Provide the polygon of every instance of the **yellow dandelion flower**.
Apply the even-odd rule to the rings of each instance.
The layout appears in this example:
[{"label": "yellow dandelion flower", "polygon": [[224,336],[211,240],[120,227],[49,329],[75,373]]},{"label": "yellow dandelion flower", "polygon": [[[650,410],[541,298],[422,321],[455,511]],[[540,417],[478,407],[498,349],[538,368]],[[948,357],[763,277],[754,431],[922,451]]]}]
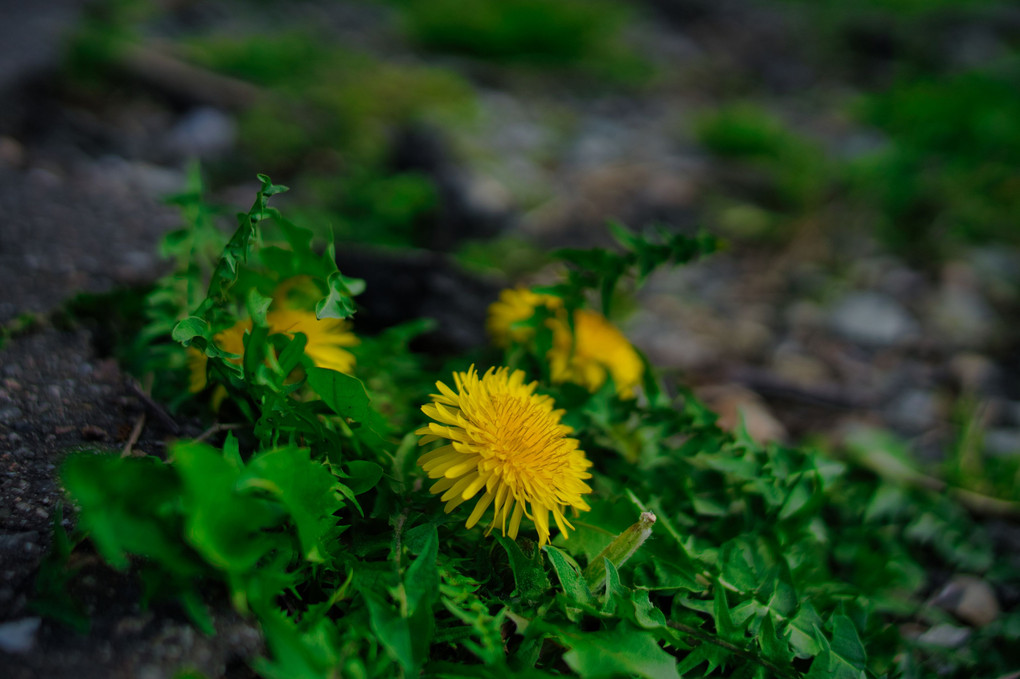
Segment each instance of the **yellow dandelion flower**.
[{"label": "yellow dandelion flower", "polygon": [[348,329],[349,325],[346,321],[333,318],[317,319],[314,312],[286,308],[268,312],[267,317],[271,334],[284,334],[292,338],[298,331],[308,338],[304,353],[318,366],[346,373],[352,372],[355,364],[355,356],[344,348],[359,344],[359,339]]},{"label": "yellow dandelion flower", "polygon": [[438,440],[448,440],[447,444],[421,456],[417,462],[436,483],[429,490],[435,494],[441,493],[447,513],[484,490],[466,522],[467,529],[473,527],[491,504],[495,509],[487,535],[498,525],[503,535],[516,539],[523,516],[532,519],[538,533],[540,547],[549,542],[549,512],[565,538],[573,527],[563,514],[568,506],[580,510],[590,509],[581,497],[592,490],[584,481],[592,476],[586,471],[592,464],[578,448],[579,442],[570,436],[572,428],[561,423],[562,410],[555,410],[551,397],[536,394],[537,381],[526,385],[523,371],[491,368],[480,378],[473,365],[466,373],[454,373],[455,391],[442,382],[435,383],[440,393],[432,395],[433,402],[422,407],[423,412],[435,421],[417,431],[423,444]]},{"label": "yellow dandelion flower", "polygon": [[[303,333],[307,339],[305,353],[316,366],[347,373],[353,370],[356,357],[344,348],[360,343],[345,321],[337,319],[317,319],[314,312],[285,308],[268,312],[267,319],[270,334],[283,334],[293,338],[296,333]],[[244,350],[243,337],[246,332],[250,332],[252,325],[251,320],[244,320],[215,335],[213,339],[220,349],[239,356],[230,361],[240,366]],[[188,347],[189,391],[196,394],[207,386],[207,355],[192,347]]]},{"label": "yellow dandelion flower", "polygon": [[[244,335],[251,330],[252,324],[250,320],[241,320],[230,327],[214,335],[213,339],[216,345],[222,350],[238,356],[229,361],[237,365],[241,364],[244,347]],[[190,374],[189,381],[189,392],[196,393],[201,391],[207,386],[207,368],[208,358],[205,353],[194,347],[187,347],[187,362]]]},{"label": "yellow dandelion flower", "polygon": [[528,342],[535,332],[530,328],[515,328],[514,324],[532,317],[539,306],[544,306],[557,314],[546,322],[553,331],[553,347],[546,356],[551,368],[551,378],[554,383],[573,382],[595,392],[605,383],[607,375],[611,375],[621,398],[633,398],[642,378],[644,366],[637,352],[623,334],[601,314],[588,310],[577,310],[574,315],[574,333],[570,330],[561,298],[537,293],[525,288],[503,290],[499,299],[490,306],[487,322],[488,331],[496,344],[504,348],[512,342]]},{"label": "yellow dandelion flower", "polygon": [[638,353],[622,333],[601,314],[588,310],[577,310],[574,316],[574,334],[565,322],[557,319],[553,327],[554,332],[553,347],[548,353],[551,380],[555,383],[574,382],[595,393],[606,382],[607,374],[612,376],[618,395],[622,398],[633,398],[642,378],[644,365]]},{"label": "yellow dandelion flower", "polygon": [[526,342],[534,335],[533,329],[525,327],[515,328],[514,324],[530,319],[538,307],[543,305],[554,311],[562,308],[562,300],[555,296],[536,293],[526,288],[521,287],[514,289],[506,289],[501,292],[499,299],[488,308],[487,329],[497,346],[506,347],[512,342]]}]

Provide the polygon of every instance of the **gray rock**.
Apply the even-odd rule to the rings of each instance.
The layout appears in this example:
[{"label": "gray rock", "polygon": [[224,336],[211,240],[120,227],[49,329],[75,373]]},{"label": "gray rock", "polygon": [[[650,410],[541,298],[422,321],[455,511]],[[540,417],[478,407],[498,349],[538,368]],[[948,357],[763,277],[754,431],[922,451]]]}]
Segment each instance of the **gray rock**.
[{"label": "gray rock", "polygon": [[949,281],[940,288],[929,304],[928,317],[931,327],[936,330],[941,340],[959,347],[976,348],[985,344],[994,336],[998,320],[995,312],[980,292],[973,287]]},{"label": "gray rock", "polygon": [[982,290],[992,299],[1000,303],[1008,304],[1020,297],[1020,250],[999,245],[972,249],[967,255],[966,262],[975,275]]},{"label": "gray rock", "polygon": [[948,624],[941,624],[933,627],[919,636],[917,640],[923,644],[934,646],[947,649],[952,649],[960,647],[968,640],[971,635],[971,631],[967,628],[963,628]]},{"label": "gray rock", "polygon": [[108,156],[100,161],[101,172],[105,175],[103,179],[107,182],[112,182],[120,189],[129,192],[139,192],[154,198],[160,198],[183,191],[186,184],[186,177],[180,170],[142,161],[127,160],[113,156]]},{"label": "gray rock", "polygon": [[29,544],[33,544],[38,541],[39,537],[38,531],[24,531],[24,532],[5,534],[7,535],[0,535],[0,553],[8,552],[9,553],[24,550],[24,545]]},{"label": "gray rock", "polygon": [[23,414],[20,408],[13,406],[7,406],[0,409],[0,422],[7,424],[13,423],[21,418]]},{"label": "gray rock", "polygon": [[885,411],[888,421],[894,426],[913,433],[923,431],[935,424],[939,413],[938,400],[934,393],[923,389],[911,388],[898,395],[888,406]]},{"label": "gray rock", "polygon": [[963,390],[973,393],[985,393],[994,388],[999,375],[999,370],[994,362],[987,357],[977,353],[965,352],[953,356],[948,363],[948,367],[951,373]]},{"label": "gray rock", "polygon": [[28,653],[35,644],[36,635],[41,623],[41,618],[31,617],[0,624],[0,649],[8,653]]},{"label": "gray rock", "polygon": [[999,457],[1020,456],[1020,429],[1002,428],[990,428],[984,432],[983,439],[985,451],[988,455]]},{"label": "gray rock", "polygon": [[981,578],[969,575],[957,575],[934,598],[933,603],[950,612],[973,627],[982,627],[989,624],[999,617],[1000,609],[995,593],[989,584]]},{"label": "gray rock", "polygon": [[3,20],[0,24],[0,92],[5,92],[10,88],[22,83],[38,73],[55,66],[60,62],[67,33],[76,25],[82,7],[87,3],[83,0],[49,0],[44,3],[18,2],[4,2],[2,8]]},{"label": "gray rock", "polygon": [[184,115],[169,132],[166,142],[168,152],[181,158],[214,158],[223,154],[233,148],[237,135],[237,126],[233,118],[219,109],[208,107],[199,107]]},{"label": "gray rock", "polygon": [[914,339],[919,335],[919,327],[917,321],[896,301],[888,296],[873,292],[853,292],[842,298],[830,314],[828,320],[829,327],[837,334],[851,341],[869,345],[886,346],[901,344]]},{"label": "gray rock", "polygon": [[20,459],[24,460],[31,459],[35,457],[35,451],[31,448],[27,446],[22,446],[14,451],[13,455],[16,459]]}]

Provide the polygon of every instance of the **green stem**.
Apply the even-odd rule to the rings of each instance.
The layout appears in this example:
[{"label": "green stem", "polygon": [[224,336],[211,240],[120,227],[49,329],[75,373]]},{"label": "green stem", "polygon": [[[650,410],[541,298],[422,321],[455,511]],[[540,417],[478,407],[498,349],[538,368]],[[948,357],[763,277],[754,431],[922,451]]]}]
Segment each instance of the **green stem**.
[{"label": "green stem", "polygon": [[708,643],[721,647],[745,659],[763,666],[776,676],[788,679],[797,679],[799,675],[791,669],[781,667],[749,650],[710,634],[698,628],[674,621],[667,621],[667,626],[695,638],[701,642]]}]

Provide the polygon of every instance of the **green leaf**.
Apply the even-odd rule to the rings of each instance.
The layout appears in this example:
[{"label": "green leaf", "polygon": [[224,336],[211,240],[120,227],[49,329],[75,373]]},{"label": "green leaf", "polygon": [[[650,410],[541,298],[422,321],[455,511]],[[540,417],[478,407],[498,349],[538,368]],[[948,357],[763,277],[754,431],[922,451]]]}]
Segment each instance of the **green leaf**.
[{"label": "green leaf", "polygon": [[496,539],[506,552],[509,558],[516,585],[516,593],[525,602],[530,604],[536,602],[551,588],[551,584],[544,570],[541,556],[542,552],[536,548],[534,558],[527,558],[514,540],[496,535]]},{"label": "green leaf", "polygon": [[243,468],[244,464],[240,454],[239,442],[232,431],[228,431],[223,444],[223,453],[224,459],[228,461],[233,467],[239,470]]},{"label": "green leaf", "polygon": [[264,366],[269,329],[267,325],[254,325],[251,332],[245,334],[243,339],[244,345],[244,352],[242,362],[245,381],[249,384],[255,384],[264,383],[259,378],[259,370]]},{"label": "green leaf", "polygon": [[338,271],[332,271],[327,279],[328,292],[326,297],[319,301],[315,307],[315,311],[317,319],[330,318],[345,319],[354,315],[356,308],[353,289],[363,289],[364,283],[359,279],[347,278]]},{"label": "green leaf", "polygon": [[237,489],[259,488],[269,493],[285,507],[293,520],[298,533],[303,556],[310,561],[322,562],[329,548],[325,540],[335,536],[337,521],[333,514],[344,505],[335,492],[336,479],[322,463],[310,459],[310,452],[304,448],[289,447],[258,454],[250,460],[244,473],[237,483]]},{"label": "green leaf", "polygon": [[256,175],[261,184],[260,193],[261,194],[267,197],[288,191],[289,191],[289,187],[282,185],[274,185],[269,177],[270,176],[260,173]]},{"label": "green leaf", "polygon": [[268,679],[324,679],[334,675],[338,660],[339,641],[335,623],[328,619],[321,619],[309,630],[304,632],[281,611],[261,605],[257,610],[267,645],[272,653],[272,659],[257,658],[253,666],[257,672]]},{"label": "green leaf", "polygon": [[867,655],[854,624],[846,615],[836,614],[831,617],[830,622],[832,629],[832,640],[829,650],[830,656],[830,671],[836,672],[832,676],[843,677],[864,677],[867,664]]},{"label": "green leaf", "polygon": [[[663,629],[667,627],[665,615],[650,601],[650,593],[646,590],[638,590],[627,592],[623,590],[626,594],[618,594],[620,605],[621,617],[625,617],[639,627],[644,629],[653,630]],[[624,600],[629,605],[623,606]]]},{"label": "green leaf", "polygon": [[403,617],[398,609],[388,604],[377,594],[367,590],[362,594],[367,606],[371,628],[377,640],[400,666],[408,677],[417,676],[419,667],[427,660],[434,627],[434,618],[431,611],[421,606],[412,617]]},{"label": "green leaf", "polygon": [[742,641],[744,637],[743,631],[734,623],[728,604],[724,588],[718,581],[714,589],[713,612],[713,618],[715,622],[718,635],[724,639],[732,641]]},{"label": "green leaf", "polygon": [[722,567],[721,574],[724,580],[741,592],[749,592],[754,590],[760,581],[753,565],[752,548],[745,537],[741,537],[724,544],[720,550],[719,559]]},{"label": "green leaf", "polygon": [[312,245],[314,234],[312,230],[300,227],[288,220],[281,217],[274,220],[283,233],[286,240],[292,252],[302,257],[314,254],[311,245]]},{"label": "green leaf", "polygon": [[361,381],[349,375],[325,368],[315,367],[307,371],[308,384],[336,414],[355,421],[364,422],[370,418],[373,412],[370,405],[370,399]]},{"label": "green leaf", "polygon": [[[603,566],[606,572],[605,581],[605,593],[603,597],[603,604],[602,609],[604,613],[612,614],[616,612],[617,602],[618,599],[628,599],[630,593],[628,589],[622,584],[618,570],[608,558],[603,557]],[[645,627],[639,623],[638,627]]]},{"label": "green leaf", "polygon": [[181,539],[182,523],[173,510],[181,493],[180,484],[172,469],[154,458],[122,458],[109,455],[80,453],[68,456],[61,468],[61,478],[64,486],[80,507],[79,526],[89,533],[100,555],[115,568],[124,569],[129,565],[127,555],[132,554],[150,558],[177,573],[193,575],[202,571],[200,564]]},{"label": "green leaf", "polygon": [[181,343],[185,346],[190,346],[192,340],[196,337],[207,337],[209,332],[209,327],[207,322],[201,317],[191,316],[182,320],[175,325],[171,335],[173,340]]},{"label": "green leaf", "polygon": [[889,518],[896,518],[904,515],[910,507],[911,501],[909,496],[903,487],[890,483],[880,483],[868,504],[864,514],[864,520],[869,523]]},{"label": "green leaf", "polygon": [[185,518],[185,535],[187,540],[210,564],[228,572],[245,572],[254,568],[259,559],[284,538],[280,534],[270,535],[264,531],[276,522],[279,512],[264,501],[237,492],[242,472],[234,467],[218,451],[202,443],[179,442],[172,448],[171,454],[182,483],[182,507]]},{"label": "green leaf", "polygon": [[438,535],[434,525],[430,525],[426,530],[420,553],[404,573],[399,588],[388,590],[401,599],[401,606],[393,607],[377,592],[367,588],[363,593],[368,608],[371,626],[379,641],[386,649],[388,653],[403,669],[407,676],[417,676],[418,669],[427,659],[435,628],[433,605],[439,598],[439,575],[437,566],[438,548]]},{"label": "green leaf", "polygon": [[708,677],[718,667],[723,665],[732,654],[718,645],[707,643],[702,643],[685,656],[679,664],[677,668],[679,675],[683,676],[702,663],[707,663],[707,667],[702,676]]},{"label": "green leaf", "polygon": [[280,353],[278,360],[280,367],[281,374],[288,375],[299,365],[304,357],[304,351],[307,345],[307,336],[301,332],[297,332]]},{"label": "green leaf", "polygon": [[777,633],[771,616],[765,616],[762,621],[757,637],[758,643],[765,657],[781,665],[789,663],[792,659],[793,655],[787,642],[779,638]]},{"label": "green leaf", "polygon": [[253,288],[248,291],[246,302],[246,306],[249,316],[256,326],[267,326],[266,314],[270,305],[272,304],[272,298],[264,296],[257,289]]},{"label": "green leaf", "polygon": [[678,679],[679,675],[675,660],[658,645],[651,633],[635,629],[624,623],[609,631],[580,634],[563,634],[559,637],[561,642],[571,648],[562,658],[571,669],[587,679],[611,678],[623,675],[642,677],[649,679]]},{"label": "green leaf", "polygon": [[438,553],[438,536],[436,527],[432,525],[421,551],[404,575],[404,581],[407,597],[409,613],[413,616],[420,609],[428,609],[439,599],[439,575],[436,562]]},{"label": "green leaf", "polygon": [[383,468],[374,462],[358,460],[353,460],[347,463],[346,468],[345,485],[347,485],[355,495],[359,495],[370,490],[376,486],[381,478],[383,473]]},{"label": "green leaf", "polygon": [[556,573],[564,592],[568,599],[578,604],[594,606],[596,602],[595,597],[585,582],[578,566],[565,552],[551,545],[546,545],[544,549]]},{"label": "green leaf", "polygon": [[64,519],[63,502],[59,500],[54,509],[51,525],[52,543],[50,549],[41,562],[35,578],[34,591],[29,604],[30,610],[63,623],[83,635],[89,632],[90,620],[82,605],[73,597],[68,588],[81,566],[71,564],[70,559],[73,550],[83,536],[72,542],[63,524]]},{"label": "green leaf", "polygon": [[797,613],[790,621],[787,631],[789,643],[799,658],[806,658],[815,656],[823,649],[818,641],[819,630],[823,622],[813,606],[810,602],[804,601],[801,605]]}]

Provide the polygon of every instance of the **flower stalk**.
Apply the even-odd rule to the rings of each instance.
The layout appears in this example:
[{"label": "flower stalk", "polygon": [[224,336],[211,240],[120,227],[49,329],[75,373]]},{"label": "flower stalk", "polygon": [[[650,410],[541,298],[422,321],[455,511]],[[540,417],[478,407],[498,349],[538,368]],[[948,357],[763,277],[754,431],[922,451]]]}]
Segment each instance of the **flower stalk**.
[{"label": "flower stalk", "polygon": [[603,559],[607,559],[618,569],[631,558],[651,534],[657,518],[653,512],[641,512],[639,520],[620,534],[589,563],[583,574],[591,592],[597,592],[605,586],[606,578],[606,570]]}]

